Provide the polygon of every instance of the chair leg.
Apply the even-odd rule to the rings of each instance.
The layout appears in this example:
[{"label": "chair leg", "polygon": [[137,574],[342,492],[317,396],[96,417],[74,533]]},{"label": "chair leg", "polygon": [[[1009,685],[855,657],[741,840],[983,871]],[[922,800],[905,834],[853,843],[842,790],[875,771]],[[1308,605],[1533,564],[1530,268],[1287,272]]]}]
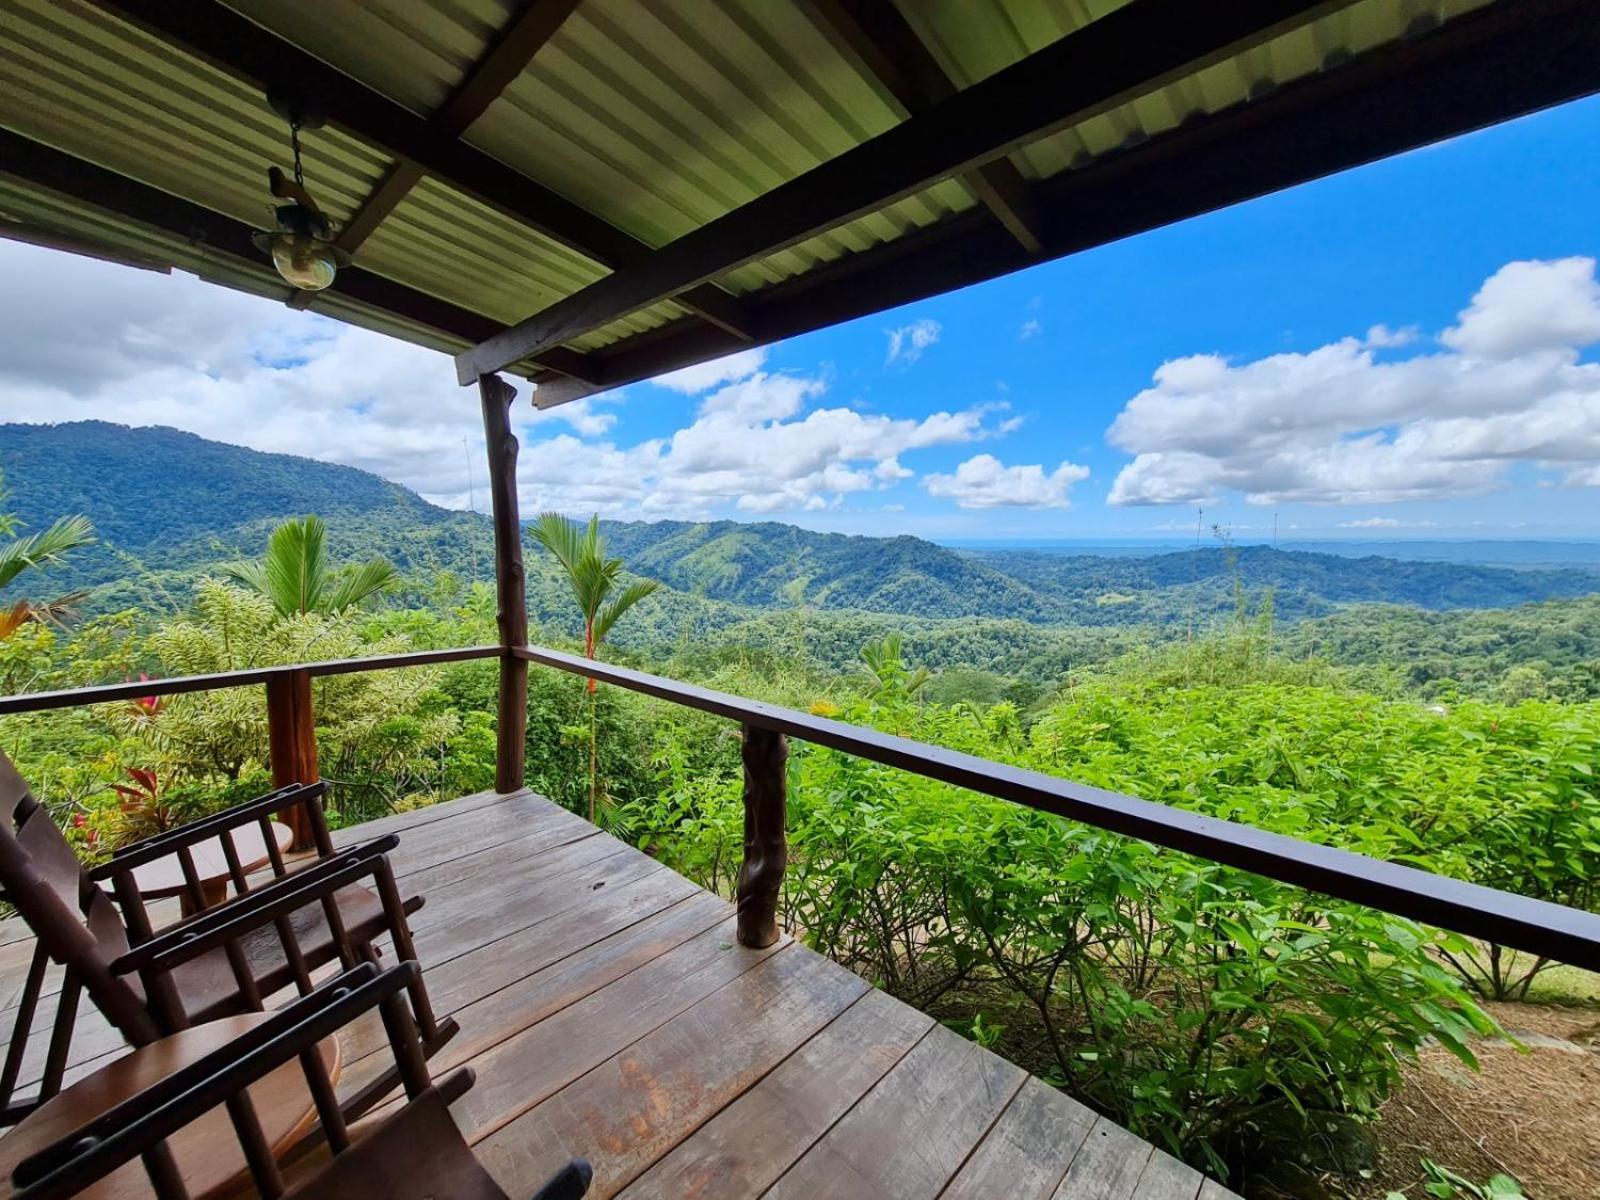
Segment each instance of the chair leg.
[{"label": "chair leg", "polygon": [[[16,1123],[7,1118],[13,1111],[11,1099],[17,1083],[37,1006],[42,990],[48,957],[43,948],[36,946],[17,1009],[17,1018],[3,1069],[0,1073],[0,1119],[0,1126]],[[33,1109],[35,1104],[16,1107],[18,1121]]]},{"label": "chair leg", "polygon": [[[419,978],[419,982],[409,995],[414,1013],[417,1009],[419,992],[421,999],[421,1010],[427,1017],[417,1016],[424,1059],[430,1059],[461,1030],[452,1016],[440,1021],[435,1020],[425,989]],[[345,1102],[342,1108],[347,1122],[354,1122],[373,1110],[404,1082],[399,1066],[392,1066],[364,1086]],[[379,948],[371,943],[363,943],[355,949],[361,960],[377,963],[382,955]],[[407,957],[401,952],[398,956],[405,962]]]},{"label": "chair leg", "polygon": [[69,967],[64,977],[40,1090],[40,1100],[54,1097],[61,1089],[70,1049],[82,987],[82,982],[76,971]]}]

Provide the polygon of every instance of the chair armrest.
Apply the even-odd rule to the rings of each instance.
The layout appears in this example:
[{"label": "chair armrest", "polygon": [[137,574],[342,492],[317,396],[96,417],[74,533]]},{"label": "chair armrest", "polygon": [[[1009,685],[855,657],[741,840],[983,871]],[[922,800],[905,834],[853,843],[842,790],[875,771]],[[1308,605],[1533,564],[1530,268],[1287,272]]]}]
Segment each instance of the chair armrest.
[{"label": "chair armrest", "polygon": [[202,913],[146,941],[114,960],[109,967],[114,974],[149,971],[166,972],[312,903],[318,902],[362,877],[388,870],[387,854],[399,845],[398,835],[391,834],[321,861],[317,865],[284,877]]},{"label": "chair armrest", "polygon": [[405,963],[380,973],[375,964],[362,963],[296,999],[238,1037],[153,1084],[19,1163],[13,1175],[18,1198],[69,1197],[150,1149],[174,1133],[413,984],[421,972],[416,963]]},{"label": "chair armrest", "polygon": [[319,800],[326,790],[326,783],[294,785],[239,804],[178,828],[153,835],[117,850],[112,858],[92,871],[90,876],[98,881],[147,864],[230,830],[256,821],[287,808]]}]

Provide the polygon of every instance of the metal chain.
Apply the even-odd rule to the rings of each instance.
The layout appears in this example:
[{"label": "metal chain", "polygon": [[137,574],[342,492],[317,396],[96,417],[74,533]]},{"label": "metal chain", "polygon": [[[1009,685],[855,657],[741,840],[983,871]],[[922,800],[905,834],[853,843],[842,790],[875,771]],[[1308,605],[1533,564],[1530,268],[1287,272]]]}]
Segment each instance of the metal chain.
[{"label": "metal chain", "polygon": [[304,181],[299,134],[301,125],[299,120],[291,120],[290,124],[291,130],[291,143],[293,154],[294,177],[297,184],[303,187]]}]

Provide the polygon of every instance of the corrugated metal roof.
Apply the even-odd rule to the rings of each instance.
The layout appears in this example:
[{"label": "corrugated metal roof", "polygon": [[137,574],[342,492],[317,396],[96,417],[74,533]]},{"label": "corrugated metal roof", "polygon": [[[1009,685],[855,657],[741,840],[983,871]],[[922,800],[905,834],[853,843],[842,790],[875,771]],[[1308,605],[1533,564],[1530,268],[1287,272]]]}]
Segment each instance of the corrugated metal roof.
[{"label": "corrugated metal roof", "polygon": [[[466,140],[651,246],[663,245],[894,126],[905,115],[881,83],[789,0],[585,0],[466,135]],[[256,90],[82,0],[0,0],[0,125],[256,226],[270,220],[263,170],[288,160],[286,130]],[[358,264],[503,323],[514,322],[600,278],[603,267],[444,183],[428,178],[411,192],[358,251]],[[440,108],[521,6],[511,0],[230,0],[231,7],[424,116]],[[1195,113],[1215,112],[1434,22],[1474,9],[1488,0],[1363,0],[1293,33],[1035,143],[1012,157],[1026,177],[1044,179],[1174,127]],[[1119,7],[1123,0],[901,0],[900,9],[958,89],[967,87]],[[963,181],[949,180],[733,272],[719,282],[736,294],[759,289],[972,209],[977,201]],[[392,166],[386,151],[329,128],[305,134],[307,181],[331,217],[346,221]],[[587,350],[683,317],[687,310],[665,301],[573,342]],[[63,221],[94,222],[12,182],[0,197]],[[150,238],[101,221],[103,234],[131,247]],[[271,274],[246,272],[239,285],[271,290]],[[350,305],[324,297],[318,307]]]}]

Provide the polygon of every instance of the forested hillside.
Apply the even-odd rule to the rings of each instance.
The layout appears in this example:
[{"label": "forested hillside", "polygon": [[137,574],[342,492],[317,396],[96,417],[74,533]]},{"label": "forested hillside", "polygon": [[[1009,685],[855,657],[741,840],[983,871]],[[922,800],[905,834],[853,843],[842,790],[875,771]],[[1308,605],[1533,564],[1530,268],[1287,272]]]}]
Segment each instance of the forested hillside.
[{"label": "forested hillside", "polygon": [[[1497,608],[1588,595],[1600,587],[1595,574],[1579,570],[1532,570],[1224,546],[1133,557],[988,550],[958,551],[910,536],[878,538],[819,533],[777,523],[607,522],[603,534],[632,570],[664,584],[623,640],[654,648],[734,629],[764,634],[776,612],[804,613],[825,646],[835,631],[882,627],[885,616],[931,622],[959,619],[962,627],[935,636],[935,626],[915,628],[933,644],[985,643],[1009,669],[1041,646],[1052,663],[1062,657],[1058,637],[1029,635],[1020,625],[1192,632],[1234,612],[1239,588],[1256,599],[1271,593],[1277,620],[1292,623],[1368,602],[1437,610]],[[100,542],[72,559],[59,575],[62,586],[94,588],[90,611],[172,611],[187,605],[196,579],[232,559],[258,554],[270,528],[284,517],[315,511],[328,522],[331,549],[341,556],[383,554],[405,574],[408,598],[422,596],[441,571],[465,580],[489,578],[492,539],[487,517],[432,506],[409,490],[360,470],[215,443],[173,430],[89,422],[54,426],[0,426],[0,465],[10,497],[8,507],[28,527],[41,527],[62,513],[83,512],[95,523]],[[535,618],[564,630],[568,616],[559,581],[544,556],[529,552],[530,602]]]}]

